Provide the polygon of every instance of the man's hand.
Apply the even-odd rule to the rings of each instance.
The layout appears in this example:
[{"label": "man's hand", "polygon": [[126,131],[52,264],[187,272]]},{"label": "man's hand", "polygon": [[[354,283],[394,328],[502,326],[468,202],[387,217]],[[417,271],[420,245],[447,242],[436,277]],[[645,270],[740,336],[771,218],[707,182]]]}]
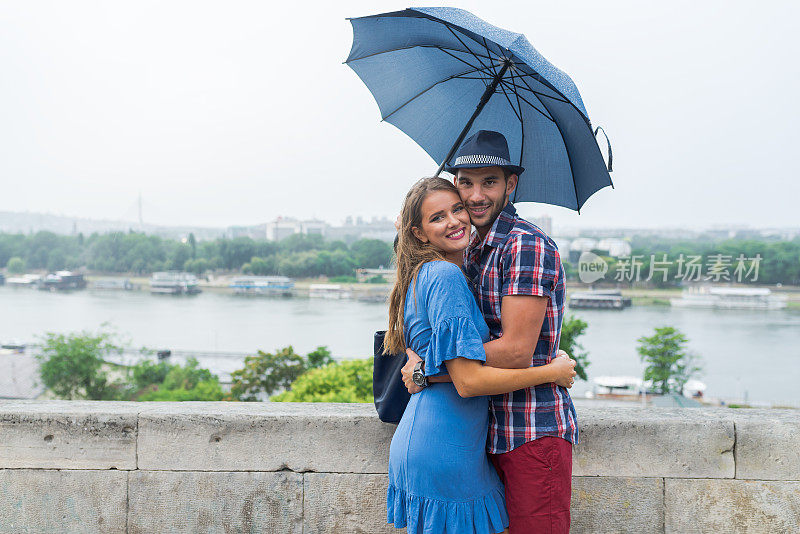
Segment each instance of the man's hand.
[{"label": "man's hand", "polygon": [[551,361],[550,364],[552,366],[556,376],[554,383],[565,388],[571,388],[574,384],[574,378],[577,374],[574,369],[577,362],[569,357],[566,352],[559,350],[556,358]]},{"label": "man's hand", "polygon": [[414,368],[418,362],[422,361],[420,357],[411,349],[407,348],[406,351],[408,357],[408,361],[401,370],[402,379],[410,394],[414,394],[420,392],[423,388],[416,385],[413,381],[412,376]]}]

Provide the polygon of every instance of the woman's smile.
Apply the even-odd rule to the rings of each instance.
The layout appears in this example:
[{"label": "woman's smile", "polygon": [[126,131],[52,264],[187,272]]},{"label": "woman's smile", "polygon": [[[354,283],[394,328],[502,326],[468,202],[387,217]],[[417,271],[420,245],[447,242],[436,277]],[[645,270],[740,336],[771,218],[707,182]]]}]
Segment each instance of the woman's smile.
[{"label": "woman's smile", "polygon": [[450,233],[445,236],[448,239],[455,240],[459,240],[463,238],[466,232],[466,228],[463,226]]}]

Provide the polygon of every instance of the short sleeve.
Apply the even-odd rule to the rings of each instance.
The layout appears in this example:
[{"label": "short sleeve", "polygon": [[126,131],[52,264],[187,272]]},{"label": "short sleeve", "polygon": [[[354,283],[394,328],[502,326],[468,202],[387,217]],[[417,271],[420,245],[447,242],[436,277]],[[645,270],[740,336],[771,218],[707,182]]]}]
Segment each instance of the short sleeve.
[{"label": "short sleeve", "polygon": [[430,341],[425,358],[425,375],[431,376],[446,372],[444,361],[461,357],[485,362],[486,358],[481,335],[475,323],[473,311],[477,306],[464,276],[459,267],[448,262],[439,261],[428,263],[425,275],[425,300],[428,319],[432,329]]},{"label": "short sleeve", "polygon": [[502,295],[521,295],[544,296],[552,299],[554,291],[561,267],[561,260],[557,249],[554,245],[543,238],[528,234],[520,234],[509,238],[503,248],[501,261],[503,269]]}]

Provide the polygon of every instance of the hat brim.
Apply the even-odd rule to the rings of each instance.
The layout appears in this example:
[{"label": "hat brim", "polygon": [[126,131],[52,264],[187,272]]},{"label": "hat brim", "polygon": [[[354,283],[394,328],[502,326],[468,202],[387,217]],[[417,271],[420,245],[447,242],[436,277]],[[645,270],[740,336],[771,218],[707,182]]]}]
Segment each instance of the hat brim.
[{"label": "hat brim", "polygon": [[455,175],[457,170],[460,169],[486,168],[487,167],[498,166],[506,169],[510,171],[518,176],[522,174],[525,170],[523,167],[514,165],[489,165],[478,163],[473,164],[463,164],[449,167],[445,167],[445,171],[451,174]]}]

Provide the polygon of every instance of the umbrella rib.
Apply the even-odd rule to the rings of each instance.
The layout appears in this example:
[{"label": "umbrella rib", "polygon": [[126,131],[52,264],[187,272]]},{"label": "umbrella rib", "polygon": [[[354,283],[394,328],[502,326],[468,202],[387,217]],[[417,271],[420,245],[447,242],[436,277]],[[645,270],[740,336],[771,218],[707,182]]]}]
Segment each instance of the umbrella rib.
[{"label": "umbrella rib", "polygon": [[[563,143],[565,152],[567,156],[569,168],[573,184],[573,191],[574,191],[577,209],[578,214],[580,215],[580,205],[577,192],[577,185],[575,180],[575,176],[573,168],[572,159],[567,143],[560,125],[555,121],[553,121],[559,133],[562,138]],[[543,102],[540,101],[544,107]]]},{"label": "umbrella rib", "polygon": [[458,77],[464,75],[485,70],[486,67],[482,69],[475,69],[461,73],[453,75],[447,78],[438,81],[421,91],[405,102],[398,107],[390,113],[384,116],[381,120],[384,121],[392,115],[417,98],[431,89],[437,85]]},{"label": "umbrella rib", "polygon": [[[520,151],[519,164],[521,165],[524,153],[525,141],[525,137],[524,118],[522,114],[521,104],[520,100],[519,93],[515,91],[514,93],[516,97],[520,116],[521,140]],[[514,194],[512,202],[516,202],[516,198],[519,187],[519,175],[517,181],[517,186],[515,187]]]},{"label": "umbrella rib", "polygon": [[[544,96],[553,100],[568,104],[580,114],[591,131],[591,124],[588,118],[578,109],[576,105],[560,92],[549,84],[546,84],[540,80],[536,80],[546,85],[563,97],[563,100],[541,93],[541,96]],[[533,92],[542,105],[546,108],[546,107],[542,101],[538,92],[533,90],[528,84],[524,76],[519,76],[520,80],[526,85],[529,91]],[[580,213],[579,209],[577,213]]]},{"label": "umbrella rib", "polygon": [[[455,55],[451,53],[447,49],[440,47],[434,47],[457,60],[473,68],[479,69],[477,68],[480,68],[476,66],[463,59],[462,59]],[[462,52],[463,54],[463,51],[459,51]]]},{"label": "umbrella rib", "polygon": [[571,103],[567,100],[564,100],[559,98],[548,95],[539,91],[532,89],[523,76],[514,76],[520,80],[526,85],[524,87],[512,81],[510,82],[514,88],[523,90],[527,90],[532,93],[538,96],[542,96],[564,103]]},{"label": "umbrella rib", "polygon": [[[491,57],[491,50],[490,50],[485,37],[481,35],[483,42],[483,44],[487,54]],[[497,73],[496,69],[492,69],[492,72],[495,77]],[[492,58],[492,61],[494,61],[494,58]],[[508,59],[506,58],[504,57],[504,59]]]},{"label": "umbrella rib", "polygon": [[[484,68],[489,68],[481,60],[464,42],[455,32],[450,26],[442,22],[445,26],[451,33],[464,47],[469,53],[473,55]],[[494,61],[489,55],[489,60]]]},{"label": "umbrella rib", "polygon": [[459,79],[474,80],[480,80],[484,81],[491,80],[491,77],[487,76],[474,76],[476,77],[470,76],[457,76],[455,77]]},{"label": "umbrella rib", "polygon": [[[435,48],[443,51],[448,50],[455,52],[465,53],[465,51],[438,45],[431,45],[417,44],[411,46],[401,47],[385,50],[346,60],[344,63],[347,64],[364,59],[370,58],[379,55],[388,53],[416,48]],[[476,56],[476,54],[470,50],[469,51],[470,55]],[[482,57],[491,60],[491,56],[481,56]]]},{"label": "umbrella rib", "polygon": [[522,121],[522,117],[520,113],[518,113],[516,108],[514,108],[513,104],[506,91],[504,84],[501,82],[499,85],[505,97],[512,109],[512,110],[520,121]]},{"label": "umbrella rib", "polygon": [[[553,118],[546,113],[541,110],[527,99],[519,94],[518,92],[514,91],[518,99],[520,99],[546,118],[552,122],[555,122]],[[505,83],[504,81],[500,83]],[[544,107],[543,103],[542,104]]]}]

